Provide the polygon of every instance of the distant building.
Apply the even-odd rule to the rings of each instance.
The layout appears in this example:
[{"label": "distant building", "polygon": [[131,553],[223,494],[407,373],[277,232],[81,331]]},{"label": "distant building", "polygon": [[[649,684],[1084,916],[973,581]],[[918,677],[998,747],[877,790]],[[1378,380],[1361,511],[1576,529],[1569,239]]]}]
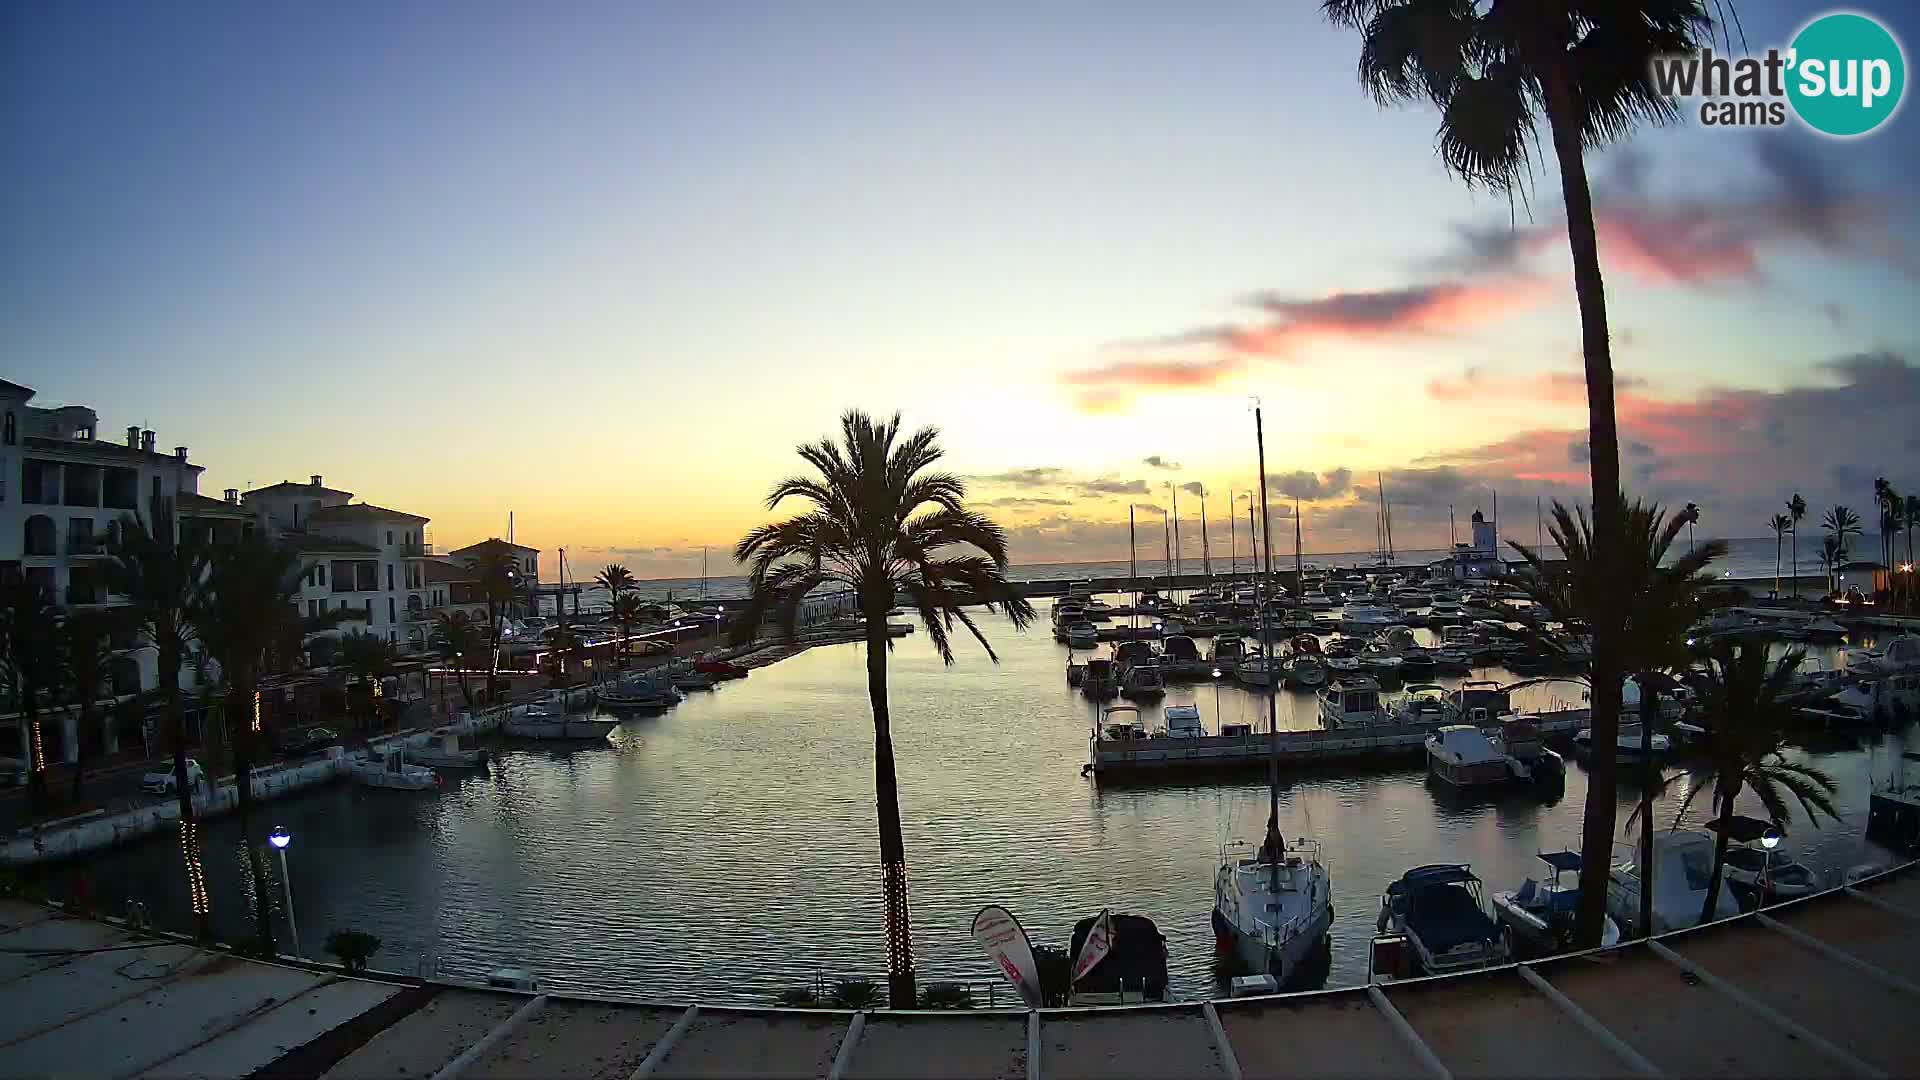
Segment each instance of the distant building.
[{"label": "distant building", "polygon": [[317,473],[305,484],[284,482],[248,491],[241,499],[256,526],[293,547],[306,565],[295,602],[304,616],[348,612],[338,625],[343,632],[371,632],[404,650],[416,650],[426,646],[430,631],[426,566],[432,552],[423,535],[430,518],[371,504],[351,502],[352,493],[326,487]]},{"label": "distant building", "polygon": [[496,538],[489,539],[450,552],[448,557],[458,564],[472,563],[495,553],[504,554],[512,560],[516,573],[529,584],[537,584],[540,579],[539,557],[540,549],[523,546]]},{"label": "distant building", "polygon": [[1430,576],[1459,583],[1497,579],[1506,571],[1505,565],[1499,557],[1497,529],[1477,508],[1471,516],[1472,543],[1455,543],[1447,559],[1430,565]]}]

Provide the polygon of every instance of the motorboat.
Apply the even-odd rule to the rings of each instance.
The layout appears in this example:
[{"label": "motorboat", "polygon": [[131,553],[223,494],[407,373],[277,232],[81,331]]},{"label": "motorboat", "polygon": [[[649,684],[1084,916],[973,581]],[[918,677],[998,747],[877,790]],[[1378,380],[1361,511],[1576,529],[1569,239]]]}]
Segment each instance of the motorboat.
[{"label": "motorboat", "polygon": [[1903,712],[1909,717],[1920,714],[1920,673],[1908,674],[1888,674],[1866,679],[1833,693],[1828,699],[1828,707],[1862,726],[1896,720]]},{"label": "motorboat", "polygon": [[1435,672],[1463,673],[1469,671],[1474,667],[1476,658],[1473,652],[1463,649],[1444,646],[1426,651],[1425,655],[1433,662]]},{"label": "motorboat", "polygon": [[[1540,956],[1567,951],[1574,946],[1574,934],[1580,891],[1577,881],[1582,859],[1576,851],[1539,852],[1539,858],[1551,868],[1552,876],[1539,879],[1528,877],[1518,889],[1493,892],[1490,898],[1496,919],[1510,929],[1516,950],[1530,956]],[[1618,944],[1620,937],[1619,925],[1608,915],[1604,923],[1601,947],[1607,948]],[[1574,884],[1564,884],[1562,875],[1574,875]]]},{"label": "motorboat", "polygon": [[671,676],[670,683],[675,690],[682,691],[704,690],[713,688],[717,681],[715,676],[688,668],[676,669]]},{"label": "motorboat", "polygon": [[1389,606],[1363,603],[1359,604],[1350,603],[1342,608],[1338,623],[1342,632],[1359,636],[1367,636],[1391,626],[1402,623],[1403,618],[1399,610]]},{"label": "motorboat", "polygon": [[488,759],[488,751],[474,745],[471,736],[465,736],[449,728],[435,728],[430,734],[431,741],[426,746],[410,749],[409,756],[414,763],[431,768],[467,769],[483,767]]},{"label": "motorboat", "polygon": [[1446,626],[1460,623],[1469,617],[1466,608],[1457,601],[1435,599],[1430,606],[1427,618],[1430,626]]},{"label": "motorboat", "polygon": [[1769,851],[1761,847],[1746,845],[1733,845],[1728,848],[1723,865],[1725,882],[1743,903],[1758,906],[1809,895],[1821,889],[1821,883],[1814,871],[1797,861],[1782,847]]},{"label": "motorboat", "polygon": [[1389,678],[1397,678],[1404,662],[1402,657],[1388,646],[1377,642],[1368,644],[1362,651],[1358,659],[1364,669],[1378,676]]},{"label": "motorboat", "polygon": [[1107,621],[1113,618],[1114,614],[1113,606],[1104,601],[1096,599],[1088,599],[1083,603],[1084,617],[1091,621]]},{"label": "motorboat", "polygon": [[1192,704],[1168,705],[1163,711],[1163,718],[1166,724],[1167,735],[1172,738],[1200,738],[1206,735],[1198,707]]},{"label": "motorboat", "polygon": [[1161,696],[1165,690],[1165,680],[1158,663],[1130,663],[1122,674],[1119,689],[1125,696],[1136,699]]},{"label": "motorboat", "polygon": [[1318,843],[1302,838],[1289,845],[1272,830],[1258,850],[1243,842],[1222,847],[1215,878],[1215,901],[1211,918],[1219,951],[1234,956],[1249,974],[1270,976],[1278,987],[1287,985],[1303,962],[1328,935],[1332,919],[1331,877],[1321,861]]},{"label": "motorboat", "polygon": [[1335,605],[1335,601],[1324,589],[1316,588],[1302,593],[1298,605],[1310,611],[1330,611]]},{"label": "motorboat", "polygon": [[1056,626],[1082,619],[1087,618],[1087,606],[1084,602],[1068,599],[1062,599],[1055,602],[1051,610],[1051,618]]},{"label": "motorboat", "polygon": [[1439,669],[1440,665],[1437,659],[1426,650],[1416,649],[1401,654],[1399,672],[1402,678],[1416,678],[1433,676]]},{"label": "motorboat", "polygon": [[1092,649],[1098,645],[1098,630],[1094,623],[1084,618],[1065,625],[1058,633],[1070,648]]},{"label": "motorboat", "polygon": [[1111,696],[1117,692],[1118,682],[1115,674],[1113,660],[1095,657],[1088,660],[1083,666],[1083,674],[1078,687],[1085,696],[1098,700]]},{"label": "motorboat", "polygon": [[1305,688],[1318,688],[1326,683],[1329,671],[1319,656],[1311,652],[1294,650],[1281,663],[1281,673],[1287,685]]},{"label": "motorboat", "polygon": [[1386,722],[1388,715],[1381,702],[1379,683],[1366,675],[1344,675],[1336,678],[1320,691],[1318,696],[1322,726],[1329,730],[1370,726]]},{"label": "motorboat", "polygon": [[1410,869],[1383,894],[1377,925],[1378,932],[1402,937],[1411,948],[1404,955],[1412,974],[1445,974],[1488,967],[1507,962],[1511,955],[1509,935],[1485,910],[1480,879],[1465,864],[1433,864]]},{"label": "motorboat", "polygon": [[[1643,740],[1640,725],[1622,723],[1616,742],[1616,761],[1637,761],[1643,753]],[[1655,756],[1663,755],[1671,751],[1671,738],[1664,733],[1654,732],[1650,738],[1650,747]],[[1593,752],[1591,728],[1581,728],[1573,738],[1575,749],[1585,755]]]},{"label": "motorboat", "polygon": [[1802,623],[1783,626],[1776,631],[1776,636],[1788,640],[1837,640],[1847,635],[1847,628],[1831,618],[1815,613]]},{"label": "motorboat", "polygon": [[1375,634],[1370,644],[1376,645],[1397,655],[1403,655],[1420,649],[1418,641],[1411,628],[1404,625],[1392,625]]},{"label": "motorboat", "polygon": [[1424,590],[1414,589],[1395,589],[1390,594],[1391,603],[1403,612],[1420,610],[1430,607],[1434,601],[1432,595]]},{"label": "motorboat", "polygon": [[1531,783],[1541,790],[1555,790],[1564,786],[1566,770],[1565,762],[1561,755],[1547,746],[1540,717],[1536,715],[1503,713],[1488,720],[1476,721],[1479,727],[1507,757],[1510,769],[1517,780]]},{"label": "motorboat", "polygon": [[603,706],[610,709],[629,710],[664,709],[681,700],[681,695],[666,678],[657,678],[649,673],[633,673],[599,686],[595,691],[595,698]]},{"label": "motorboat", "polygon": [[1402,722],[1432,727],[1454,723],[1458,717],[1448,699],[1450,693],[1441,685],[1430,683],[1420,683],[1407,686],[1403,697],[1395,710],[1396,718]]},{"label": "motorboat", "polygon": [[418,791],[435,789],[440,781],[432,768],[408,762],[406,750],[397,746],[390,746],[381,751],[377,758],[369,758],[362,754],[349,755],[346,760],[345,770],[352,781],[362,786],[385,789]]},{"label": "motorboat", "polygon": [[501,724],[501,734],[513,738],[547,741],[602,741],[619,723],[614,717],[570,715],[560,708],[549,705],[534,705],[510,714]]},{"label": "motorboat", "polygon": [[1475,726],[1464,724],[1451,724],[1440,727],[1427,736],[1425,743],[1429,773],[1435,778],[1461,790],[1506,784],[1515,778],[1505,752]]},{"label": "motorboat", "polygon": [[1146,728],[1137,707],[1129,705],[1116,705],[1105,708],[1101,713],[1100,732],[1105,739],[1112,741],[1131,741],[1144,740],[1147,736]]},{"label": "motorboat", "polygon": [[1105,956],[1071,984],[1068,1004],[1074,1007],[1128,1005],[1169,1001],[1166,940],[1151,918],[1129,914],[1105,913],[1078,921],[1070,939],[1069,957],[1077,958],[1102,918],[1109,920],[1111,943]]},{"label": "motorboat", "polygon": [[1215,637],[1211,643],[1209,659],[1212,664],[1213,673],[1216,677],[1234,674],[1238,665],[1247,655],[1244,641],[1236,636],[1224,635]]},{"label": "motorboat", "polygon": [[1240,681],[1251,686],[1268,687],[1274,685],[1274,675],[1282,669],[1282,662],[1270,660],[1266,655],[1254,654],[1241,659],[1234,670],[1235,677]]},{"label": "motorboat", "polygon": [[1909,763],[1920,762],[1920,752],[1906,749],[1904,743],[1890,737],[1892,743],[1890,767],[1884,782],[1875,774],[1870,794],[1869,815],[1866,831],[1869,838],[1885,847],[1898,851],[1909,851],[1920,847],[1920,784],[1909,784],[1906,771]]},{"label": "motorboat", "polygon": [[[1701,831],[1660,831],[1653,836],[1653,933],[1660,933],[1697,925],[1700,919],[1713,868],[1715,836]],[[1615,860],[1609,871],[1607,910],[1626,935],[1639,936],[1640,881],[1637,844],[1621,844],[1615,846]],[[1721,888],[1718,895],[1713,918],[1725,918],[1740,914],[1739,904],[1729,888]]]},{"label": "motorboat", "polygon": [[1163,639],[1160,667],[1165,678],[1203,678],[1211,675],[1212,665],[1201,654],[1193,638],[1185,635],[1171,635]]},{"label": "motorboat", "polygon": [[708,658],[696,659],[693,665],[695,671],[712,675],[721,680],[743,678],[750,674],[750,669],[726,660]]}]

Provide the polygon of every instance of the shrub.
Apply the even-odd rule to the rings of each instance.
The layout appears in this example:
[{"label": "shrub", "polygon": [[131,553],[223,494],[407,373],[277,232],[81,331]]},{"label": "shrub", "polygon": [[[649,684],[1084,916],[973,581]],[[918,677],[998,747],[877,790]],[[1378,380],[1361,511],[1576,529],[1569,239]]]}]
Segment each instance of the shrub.
[{"label": "shrub", "polygon": [[810,1008],[819,1007],[821,1003],[813,990],[808,988],[795,988],[782,991],[778,996],[777,1002],[781,1007],[796,1008]]},{"label": "shrub", "polygon": [[350,929],[334,931],[327,940],[323,950],[339,959],[344,968],[351,973],[365,972],[369,959],[378,951],[382,943],[380,938],[368,933]]},{"label": "shrub", "polygon": [[949,1010],[974,1008],[974,1004],[970,990],[962,984],[950,982],[937,982],[928,984],[921,995],[920,1006],[926,1009],[940,1009]]},{"label": "shrub", "polygon": [[881,1000],[881,993],[878,987],[871,979],[863,978],[837,980],[830,1002],[836,1008],[862,1010],[876,1008]]}]

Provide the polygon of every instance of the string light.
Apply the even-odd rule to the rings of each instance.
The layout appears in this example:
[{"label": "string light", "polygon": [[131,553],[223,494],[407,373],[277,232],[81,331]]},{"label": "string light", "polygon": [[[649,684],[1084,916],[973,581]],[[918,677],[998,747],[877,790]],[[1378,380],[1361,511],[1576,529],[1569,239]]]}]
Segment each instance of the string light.
[{"label": "string light", "polygon": [[262,693],[257,688],[253,693],[253,711],[251,725],[251,730],[256,733],[262,731]]},{"label": "string light", "polygon": [[197,822],[182,818],[179,822],[179,827],[183,859],[187,872],[189,892],[193,914],[197,917],[210,914],[210,903],[204,867],[201,859],[197,831]]}]

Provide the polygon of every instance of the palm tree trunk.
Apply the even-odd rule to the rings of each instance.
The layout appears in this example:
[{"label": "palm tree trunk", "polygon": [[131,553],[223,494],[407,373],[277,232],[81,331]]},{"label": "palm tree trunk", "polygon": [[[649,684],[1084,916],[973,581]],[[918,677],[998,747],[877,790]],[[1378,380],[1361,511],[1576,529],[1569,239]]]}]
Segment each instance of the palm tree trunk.
[{"label": "palm tree trunk", "polygon": [[[1604,286],[1599,261],[1590,187],[1585,169],[1580,131],[1562,48],[1550,41],[1542,45],[1550,127],[1560,170],[1579,310],[1590,418],[1589,436],[1595,542],[1593,555],[1602,581],[1610,580],[1619,557],[1621,497],[1618,438]],[[1596,600],[1607,609],[1594,612],[1591,723],[1593,745],[1604,749],[1591,763],[1583,826],[1581,893],[1575,931],[1576,948],[1596,947],[1604,929],[1606,889],[1617,810],[1617,770],[1612,752],[1618,733],[1622,671],[1620,651],[1622,631],[1609,591],[1601,589]]]},{"label": "palm tree trunk", "polygon": [[24,682],[20,694],[23,720],[29,733],[29,805],[36,820],[46,815],[50,808],[50,794],[45,762],[46,757],[43,726],[38,715],[37,688]]},{"label": "palm tree trunk", "polygon": [[239,820],[242,841],[254,887],[256,933],[261,955],[272,958],[276,953],[270,903],[271,890],[260,848],[253,827],[254,794],[251,789],[251,778],[253,733],[247,720],[251,715],[252,691],[242,686],[229,689],[227,707],[237,794],[236,810]]},{"label": "palm tree trunk", "polygon": [[1641,680],[1641,750],[1643,766],[1642,791],[1639,806],[1641,829],[1639,852],[1640,875],[1639,922],[1642,934],[1650,936],[1653,923],[1654,870],[1653,857],[1653,829],[1652,802],[1657,772],[1653,761],[1652,742],[1655,720],[1659,712],[1659,695],[1651,690],[1651,679],[1643,673]]},{"label": "palm tree trunk", "polygon": [[891,1008],[909,1008],[917,1003],[908,901],[907,877],[887,691],[887,656],[886,605],[867,603],[865,607],[868,683],[875,730],[875,776],[883,882],[885,931],[888,949],[888,983]]},{"label": "palm tree trunk", "polygon": [[178,680],[182,664],[179,645],[170,643],[160,646],[159,675],[164,689],[168,736],[173,759],[176,794],[179,809],[178,826],[189,899],[195,920],[196,936],[202,940],[211,940],[210,904],[193,801],[194,790],[189,781],[185,744],[183,696]]},{"label": "palm tree trunk", "polygon": [[[1716,910],[1722,882],[1725,857],[1729,842],[1728,828],[1716,830],[1715,853],[1707,890],[1699,920],[1703,924],[1711,920]],[[1723,823],[1733,817],[1735,792],[1730,791],[1720,798],[1719,818]]]},{"label": "palm tree trunk", "polygon": [[1790,530],[1790,553],[1792,557],[1791,576],[1791,585],[1792,599],[1798,599],[1797,548],[1797,526],[1794,530]]},{"label": "palm tree trunk", "polygon": [[84,771],[86,760],[85,748],[87,727],[92,721],[93,702],[90,697],[79,703],[74,752],[72,794],[73,802],[78,803],[83,799]]},{"label": "palm tree trunk", "polygon": [[1781,547],[1783,536],[1776,532],[1776,568],[1775,587],[1773,595],[1777,600],[1781,582]]}]

